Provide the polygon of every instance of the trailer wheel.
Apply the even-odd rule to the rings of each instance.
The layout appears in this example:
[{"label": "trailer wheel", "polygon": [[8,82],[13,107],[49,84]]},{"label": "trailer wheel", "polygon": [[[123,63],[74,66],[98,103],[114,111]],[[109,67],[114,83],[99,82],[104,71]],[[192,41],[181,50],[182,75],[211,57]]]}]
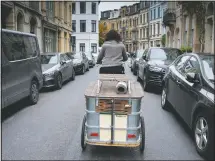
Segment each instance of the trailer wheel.
[{"label": "trailer wheel", "polygon": [[140,117],[141,128],[140,129],[140,138],[141,136],[140,144],[140,148],[139,146],[141,153],[144,151],[145,147],[145,125],[144,118],[142,117]]},{"label": "trailer wheel", "polygon": [[86,125],[85,127],[86,120],[86,116],[85,114],[83,120],[82,125],[81,138],[81,144],[82,150],[85,150],[86,148],[86,142],[85,138],[86,134]]}]

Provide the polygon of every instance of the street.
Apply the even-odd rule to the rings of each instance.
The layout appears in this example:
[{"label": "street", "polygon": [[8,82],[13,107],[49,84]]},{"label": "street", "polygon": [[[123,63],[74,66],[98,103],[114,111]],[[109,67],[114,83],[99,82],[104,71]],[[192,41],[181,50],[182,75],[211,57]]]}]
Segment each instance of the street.
[{"label": "street", "polygon": [[[86,151],[82,152],[81,145],[81,129],[82,121],[85,111],[85,103],[84,92],[90,82],[96,80],[98,75],[98,67],[94,67],[84,75],[76,76],[76,80],[67,83],[59,90],[46,89],[41,92],[39,102],[35,105],[22,108],[11,115],[2,122],[2,159],[5,160],[13,159],[24,160],[96,160],[120,160],[124,159],[129,160],[174,160],[203,160],[197,153],[193,142],[185,125],[173,113],[162,110],[160,103],[160,93],[145,93],[145,95],[142,102],[143,114],[145,120],[146,138],[146,142],[144,154],[140,153],[139,148],[134,149],[130,148],[106,147],[98,147],[88,146]],[[126,72],[132,79],[136,79],[131,72],[129,68],[126,68]],[[23,103],[18,103],[12,107],[16,108]],[[12,111],[7,110],[7,113]]]}]

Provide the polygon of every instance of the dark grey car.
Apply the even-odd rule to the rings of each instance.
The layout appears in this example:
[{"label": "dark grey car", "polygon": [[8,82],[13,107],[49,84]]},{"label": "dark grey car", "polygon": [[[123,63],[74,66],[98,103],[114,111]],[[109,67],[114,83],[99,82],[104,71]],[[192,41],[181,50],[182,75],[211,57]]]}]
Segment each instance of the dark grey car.
[{"label": "dark grey car", "polygon": [[37,104],[39,97],[39,90],[41,89],[43,81],[42,76],[42,71],[40,61],[40,52],[38,42],[36,35],[32,34],[2,29],[1,53],[2,65],[2,108],[10,105],[26,97],[28,97],[31,104]]},{"label": "dark grey car", "polygon": [[73,63],[71,59],[64,53],[45,53],[41,54],[41,62],[43,74],[43,87],[51,87],[55,86],[57,89],[61,89],[62,87],[62,83],[65,81],[70,79],[73,80],[75,79],[75,73],[73,67]]},{"label": "dark grey car", "polygon": [[93,55],[91,54],[93,53],[85,53],[88,60],[89,66],[90,67],[94,67],[96,63],[95,64],[95,59]]}]

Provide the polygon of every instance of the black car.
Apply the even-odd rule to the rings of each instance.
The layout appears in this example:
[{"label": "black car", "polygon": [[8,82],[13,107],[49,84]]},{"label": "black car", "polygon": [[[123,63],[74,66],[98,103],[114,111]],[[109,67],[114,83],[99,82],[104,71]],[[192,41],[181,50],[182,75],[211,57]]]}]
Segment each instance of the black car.
[{"label": "black car", "polygon": [[89,61],[85,53],[81,52],[74,52],[72,53],[67,53],[68,56],[73,60],[73,64],[74,68],[76,74],[81,73],[79,74],[83,74],[87,71],[89,71],[89,64],[88,60]]},{"label": "black car", "polygon": [[136,74],[137,76],[138,63],[140,59],[144,52],[144,50],[139,50],[135,53],[134,53],[131,59],[131,70],[135,76]]},{"label": "black car", "polygon": [[61,89],[62,87],[62,83],[65,81],[70,79],[73,80],[75,79],[75,73],[73,67],[73,63],[71,59],[64,53],[45,53],[41,54],[41,61],[43,76],[43,87],[51,87],[55,86],[57,89]]},{"label": "black car", "polygon": [[183,53],[178,49],[174,48],[165,48],[153,47],[151,48],[145,50],[145,51],[139,60],[137,76],[137,80],[139,81],[143,81],[143,87],[145,91],[149,91],[151,86],[155,85],[157,87],[161,87],[161,83],[166,70],[171,63],[180,55]]},{"label": "black car", "polygon": [[162,85],[163,89],[161,99],[161,105],[163,109],[167,109],[172,106],[175,110],[183,119],[192,130],[193,135],[195,142],[196,149],[199,154],[208,158],[212,159],[214,152],[214,113],[214,74],[214,55],[198,54],[190,53],[192,54],[184,54],[181,56],[179,56],[169,68],[163,80]]},{"label": "black car", "polygon": [[95,65],[95,60],[93,55],[91,54],[93,53],[85,53],[88,59],[89,67],[94,67]]}]

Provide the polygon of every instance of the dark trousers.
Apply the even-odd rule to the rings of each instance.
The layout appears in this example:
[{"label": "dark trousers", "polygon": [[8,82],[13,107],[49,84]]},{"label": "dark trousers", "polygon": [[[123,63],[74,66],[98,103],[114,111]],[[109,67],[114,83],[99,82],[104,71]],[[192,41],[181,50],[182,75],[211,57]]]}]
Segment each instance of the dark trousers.
[{"label": "dark trousers", "polygon": [[102,74],[125,74],[124,69],[124,67],[122,66],[116,66],[112,67],[101,67],[99,73]]}]

